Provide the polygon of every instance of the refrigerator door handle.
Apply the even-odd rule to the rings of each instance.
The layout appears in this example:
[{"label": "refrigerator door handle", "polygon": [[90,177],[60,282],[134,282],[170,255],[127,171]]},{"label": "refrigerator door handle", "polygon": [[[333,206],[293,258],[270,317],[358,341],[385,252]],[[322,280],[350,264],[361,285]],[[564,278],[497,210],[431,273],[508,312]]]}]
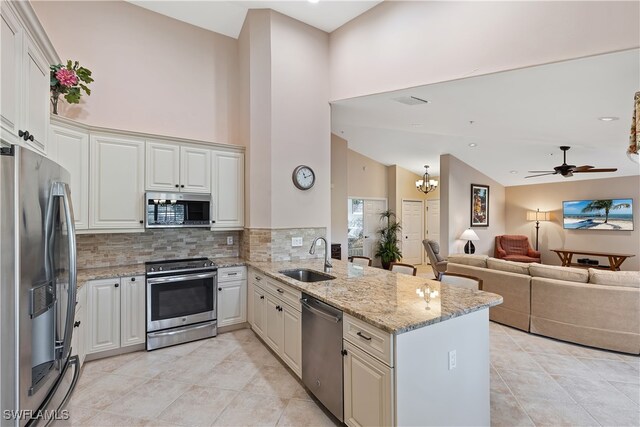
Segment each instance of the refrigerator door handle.
[{"label": "refrigerator door handle", "polygon": [[75,319],[75,313],[77,282],[77,260],[75,230],[74,219],[69,186],[65,183],[57,182],[53,186],[53,196],[62,197],[66,224],[69,250],[69,277],[67,307],[64,337],[62,343],[62,349],[61,359],[67,358],[70,348],[73,329],[73,323]]}]

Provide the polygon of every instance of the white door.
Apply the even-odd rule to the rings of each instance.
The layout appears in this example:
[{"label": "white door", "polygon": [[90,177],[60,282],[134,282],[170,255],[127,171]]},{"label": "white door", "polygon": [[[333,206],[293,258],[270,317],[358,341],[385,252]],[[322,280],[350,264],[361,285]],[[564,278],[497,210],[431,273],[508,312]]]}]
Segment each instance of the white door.
[{"label": "white door", "polygon": [[437,200],[427,200],[427,229],[426,238],[440,243],[440,200],[436,199]]},{"label": "white door", "polygon": [[228,326],[245,322],[246,320],[246,281],[243,280],[221,283],[218,288],[217,297],[217,319],[219,327]]},{"label": "white door", "polygon": [[281,310],[282,302],[274,297],[267,293],[265,297],[266,301],[265,312],[266,310],[265,323],[265,340],[276,353],[280,355],[283,341],[283,318]]},{"label": "white door", "polygon": [[194,193],[211,193],[211,151],[206,149],[182,146],[180,149],[180,191]]},{"label": "white door", "polygon": [[376,359],[345,340],[343,341],[346,352],[344,359],[344,423],[349,426],[388,426],[393,425],[393,370]]},{"label": "white door", "polygon": [[286,304],[282,304],[283,310],[283,335],[282,358],[297,375],[301,378],[301,313]]},{"label": "white door", "polygon": [[380,214],[385,211],[387,205],[385,200],[372,200],[364,199],[363,216],[363,228],[364,246],[363,248],[364,256],[374,259],[376,251],[376,245],[379,239],[377,231],[383,224],[381,221]]},{"label": "white door", "polygon": [[120,348],[120,278],[115,279],[108,279],[91,281],[86,286],[88,287],[87,302],[88,334],[88,339],[87,354]]},{"label": "white door", "polygon": [[180,146],[151,141],[146,141],[146,160],[145,164],[146,174],[146,189],[150,191],[178,192],[180,188]]},{"label": "white door", "polygon": [[76,230],[88,229],[89,220],[89,137],[88,133],[80,130],[74,130],[64,127],[56,125],[51,125],[50,146],[56,148],[56,153],[50,153],[50,157],[55,155],[55,161],[67,170],[70,174],[70,180],[71,196],[74,213]]},{"label": "white door", "polygon": [[212,194],[214,202],[214,222],[211,228],[235,228],[244,226],[244,154],[240,153],[224,152],[213,152],[212,165]]},{"label": "white door", "polygon": [[134,277],[121,277],[121,347],[132,345],[145,343],[146,339],[146,323],[145,310],[146,306],[145,297],[145,276],[136,276]]},{"label": "white door", "polygon": [[47,142],[49,130],[50,116],[49,98],[50,86],[50,70],[49,65],[44,56],[37,47],[30,37],[26,36],[25,41],[26,50],[24,60],[24,69],[25,87],[24,102],[26,102],[24,126],[23,130],[27,130],[30,134],[30,139],[25,142],[30,147],[42,153],[47,154]]},{"label": "white door", "polygon": [[133,229],[144,230],[144,180],[145,144],[144,140],[114,136],[106,134],[92,134],[90,138],[90,196],[89,213],[90,227],[97,229]]},{"label": "white door", "polygon": [[265,337],[266,311],[266,294],[264,290],[257,286],[253,286],[252,311],[252,325],[253,329],[256,333],[262,337]]},{"label": "white door", "polygon": [[1,60],[0,71],[1,86],[0,97],[0,122],[2,130],[1,137],[8,142],[15,143],[23,140],[18,138],[21,94],[19,90],[21,86],[20,80],[22,64],[22,36],[23,32],[17,18],[11,9],[2,2],[0,25]]},{"label": "white door", "polygon": [[422,263],[422,253],[423,227],[424,219],[423,212],[424,206],[423,201],[416,201],[402,200],[402,246],[403,262],[408,264],[417,265]]}]

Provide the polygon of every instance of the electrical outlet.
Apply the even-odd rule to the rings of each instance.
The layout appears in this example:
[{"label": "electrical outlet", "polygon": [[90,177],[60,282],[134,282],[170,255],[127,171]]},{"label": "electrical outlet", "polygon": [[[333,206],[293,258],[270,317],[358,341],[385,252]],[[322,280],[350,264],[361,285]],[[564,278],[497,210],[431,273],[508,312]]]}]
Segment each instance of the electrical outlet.
[{"label": "electrical outlet", "polygon": [[303,245],[303,241],[302,237],[293,237],[291,242],[291,246],[294,247],[300,247]]},{"label": "electrical outlet", "polygon": [[451,350],[453,351],[449,351],[448,356],[448,369],[451,370],[455,369],[457,363],[456,350]]},{"label": "electrical outlet", "polygon": [[233,236],[227,236],[227,245],[233,245]]}]

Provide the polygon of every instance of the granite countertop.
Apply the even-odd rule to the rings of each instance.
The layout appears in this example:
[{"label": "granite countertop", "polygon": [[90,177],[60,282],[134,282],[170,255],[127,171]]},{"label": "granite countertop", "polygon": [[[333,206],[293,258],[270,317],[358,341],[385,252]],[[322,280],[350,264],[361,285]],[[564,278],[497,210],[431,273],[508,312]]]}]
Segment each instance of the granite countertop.
[{"label": "granite countertop", "polygon": [[[390,272],[379,268],[363,267],[342,261],[332,260],[333,268],[328,274],[337,277],[333,280],[311,283],[300,282],[277,272],[281,270],[299,268],[307,268],[318,271],[323,271],[324,259],[275,262],[246,262],[251,266],[259,270],[268,276],[283,282],[376,327],[390,333],[399,334],[503,303],[502,297],[496,294],[446,285],[434,280]],[[431,299],[428,311],[426,302],[417,294],[417,290],[429,285],[432,291],[438,291],[438,295]]]},{"label": "granite countertop", "polygon": [[[79,268],[77,271],[77,285],[78,289],[82,288],[88,281],[94,280],[141,275],[145,274],[145,263],[140,263],[136,264],[114,266],[90,268]],[[232,258],[211,258],[217,265],[220,268],[239,266],[246,265],[246,261],[241,258],[234,257]]]}]

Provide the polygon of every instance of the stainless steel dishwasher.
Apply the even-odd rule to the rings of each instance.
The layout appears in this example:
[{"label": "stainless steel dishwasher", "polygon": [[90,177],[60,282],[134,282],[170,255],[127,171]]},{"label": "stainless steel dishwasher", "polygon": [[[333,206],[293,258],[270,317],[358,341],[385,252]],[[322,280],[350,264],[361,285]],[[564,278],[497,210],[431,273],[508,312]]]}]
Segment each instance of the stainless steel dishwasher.
[{"label": "stainless steel dishwasher", "polygon": [[301,301],[302,305],[302,380],[305,385],[323,404],[326,408],[342,422],[344,421],[343,397],[343,330],[343,312],[308,295],[303,293]]}]

